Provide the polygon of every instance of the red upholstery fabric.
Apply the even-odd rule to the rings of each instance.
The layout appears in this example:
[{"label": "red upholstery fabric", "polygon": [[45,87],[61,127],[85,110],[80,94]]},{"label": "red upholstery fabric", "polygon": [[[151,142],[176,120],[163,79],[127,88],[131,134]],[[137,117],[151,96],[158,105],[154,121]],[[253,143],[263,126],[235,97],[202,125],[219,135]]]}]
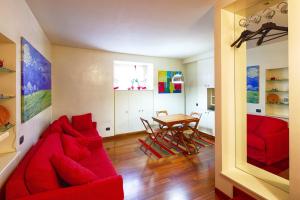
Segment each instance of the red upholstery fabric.
[{"label": "red upholstery fabric", "polygon": [[61,146],[60,135],[59,133],[53,133],[47,137],[41,145],[37,150],[35,154],[29,163],[25,173],[25,179],[27,187],[31,194],[52,190],[60,188],[59,181],[53,168],[50,162],[50,159],[54,153],[63,153],[63,150]]},{"label": "red upholstery fabric", "polygon": [[71,135],[69,136],[78,137],[82,137],[82,134],[74,128],[72,126],[69,122],[63,122],[61,125],[62,128],[64,133]]},{"label": "red upholstery fabric", "polygon": [[78,163],[70,158],[62,154],[54,154],[51,159],[51,162],[56,171],[63,180],[67,183],[71,185],[80,185],[88,183],[93,181],[97,179],[98,177],[92,172],[88,169],[82,166]]},{"label": "red upholstery fabric", "polygon": [[264,151],[265,149],[265,142],[262,138],[257,136],[257,135],[249,133],[247,134],[247,138],[248,146],[249,146],[256,149]]},{"label": "red upholstery fabric", "polygon": [[[93,172],[98,178],[98,179],[92,182],[76,186],[69,186],[63,185],[60,178],[53,167],[50,160],[54,154],[63,154],[64,150],[61,144],[63,136],[72,137],[63,133],[61,125],[62,120],[55,120],[42,135],[42,137],[38,142],[26,155],[12,174],[5,186],[5,193],[8,200],[52,200],[56,199],[69,200],[97,200],[101,199],[106,200],[110,199],[117,200],[123,200],[124,198],[122,177],[117,174],[102,145],[102,139],[96,129],[96,123],[93,124],[93,128],[87,131],[86,129],[88,137],[81,133],[84,136],[76,140],[87,146],[91,154],[78,162],[79,164]],[[34,194],[30,191],[34,188],[40,192]],[[83,141],[83,137],[87,138]]]},{"label": "red upholstery fabric", "polygon": [[287,129],[288,127],[288,123],[285,121],[279,119],[268,117],[264,117],[262,124],[264,125],[259,126],[258,130],[257,128],[257,133],[260,135],[266,135],[271,134],[275,132],[277,132],[283,129]]},{"label": "red upholstery fabric", "polygon": [[112,176],[114,177],[109,177],[105,179],[101,179],[91,183],[79,186],[68,187],[59,190],[44,192],[46,193],[41,193],[34,195],[26,196],[28,197],[17,199],[20,200],[123,200],[124,198],[122,176]]},{"label": "red upholstery fabric", "polygon": [[289,154],[289,130],[287,122],[279,119],[263,116],[248,115],[247,124],[247,156],[250,158],[262,163],[270,165],[274,163],[288,158]]},{"label": "red upholstery fabric", "polygon": [[29,192],[26,185],[24,178],[25,171],[28,165],[28,163],[31,159],[35,153],[36,151],[43,141],[44,140],[39,140],[39,142],[35,145],[31,147],[31,148],[24,157],[17,167],[8,180],[6,186],[5,185],[6,191],[6,200],[12,200],[17,198],[18,197],[23,197],[29,195]]},{"label": "red upholstery fabric", "polygon": [[[91,154],[91,156],[87,157],[79,162],[81,165],[89,169],[94,173],[100,178],[105,178],[111,176],[116,176],[117,174],[114,168],[105,151],[103,148],[96,148]],[[103,162],[104,159],[107,162]]]},{"label": "red upholstery fabric", "polygon": [[62,139],[63,147],[65,154],[74,160],[77,161],[81,160],[86,157],[90,156],[91,153],[90,152],[87,147],[81,144],[79,144],[81,143],[77,140],[78,139],[68,135],[62,134]]},{"label": "red upholstery fabric", "polygon": [[79,143],[85,146],[90,149],[101,148],[102,146],[102,138],[98,136],[94,136],[96,137],[81,137],[77,139]]},{"label": "red upholstery fabric", "polygon": [[99,137],[98,131],[94,128],[90,129],[80,131],[83,136],[90,137]]},{"label": "red upholstery fabric", "polygon": [[76,130],[80,131],[84,130],[93,129],[92,114],[90,113],[87,114],[75,116],[72,116],[72,125]]},{"label": "red upholstery fabric", "polygon": [[52,133],[55,132],[59,132],[59,133],[63,132],[63,130],[61,126],[61,121],[57,120],[55,120],[50,126],[51,131]]},{"label": "red upholstery fabric", "polygon": [[257,130],[257,129],[263,120],[262,121],[261,116],[253,115],[248,114],[247,119],[247,129],[248,133],[250,132],[252,133]]}]

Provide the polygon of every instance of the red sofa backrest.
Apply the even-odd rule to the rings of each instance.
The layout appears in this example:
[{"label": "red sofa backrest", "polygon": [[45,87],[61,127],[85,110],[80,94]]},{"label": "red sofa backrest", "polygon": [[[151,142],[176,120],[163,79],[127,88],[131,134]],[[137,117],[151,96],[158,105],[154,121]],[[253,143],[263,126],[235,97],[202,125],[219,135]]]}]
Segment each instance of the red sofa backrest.
[{"label": "red sofa backrest", "polygon": [[280,131],[284,129],[288,129],[288,122],[285,121],[281,119],[265,116],[261,116],[248,114],[247,117],[247,129],[248,133],[256,134],[259,135],[263,135]]}]

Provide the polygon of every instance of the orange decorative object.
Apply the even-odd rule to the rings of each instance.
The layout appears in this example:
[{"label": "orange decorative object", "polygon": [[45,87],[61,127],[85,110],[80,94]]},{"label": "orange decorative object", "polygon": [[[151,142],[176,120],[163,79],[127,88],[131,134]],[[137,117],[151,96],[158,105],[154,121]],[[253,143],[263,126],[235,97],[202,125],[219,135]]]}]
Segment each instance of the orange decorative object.
[{"label": "orange decorative object", "polygon": [[5,125],[9,122],[10,114],[8,110],[4,107],[0,105],[0,127]]},{"label": "orange decorative object", "polygon": [[280,99],[278,95],[276,94],[269,94],[267,97],[267,103],[272,104],[279,104],[280,103]]}]

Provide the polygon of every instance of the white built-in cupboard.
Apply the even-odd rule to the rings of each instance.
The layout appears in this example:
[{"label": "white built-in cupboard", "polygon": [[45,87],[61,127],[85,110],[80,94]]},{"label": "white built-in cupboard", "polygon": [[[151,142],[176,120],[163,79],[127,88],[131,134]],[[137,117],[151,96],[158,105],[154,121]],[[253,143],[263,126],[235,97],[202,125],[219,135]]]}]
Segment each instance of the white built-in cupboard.
[{"label": "white built-in cupboard", "polygon": [[186,113],[188,114],[192,112],[200,112],[202,115],[199,125],[199,130],[206,133],[215,136],[215,112],[212,110],[208,110],[207,105],[207,88],[215,88],[214,79],[214,62],[213,57],[208,57],[186,64],[185,75],[185,80],[186,102]]},{"label": "white built-in cupboard", "polygon": [[152,123],[152,118],[154,115],[154,98],[152,90],[144,91],[128,91],[116,90],[115,93],[115,135],[123,134],[132,132],[136,132],[144,130],[143,125],[140,120],[140,116],[148,120]]}]

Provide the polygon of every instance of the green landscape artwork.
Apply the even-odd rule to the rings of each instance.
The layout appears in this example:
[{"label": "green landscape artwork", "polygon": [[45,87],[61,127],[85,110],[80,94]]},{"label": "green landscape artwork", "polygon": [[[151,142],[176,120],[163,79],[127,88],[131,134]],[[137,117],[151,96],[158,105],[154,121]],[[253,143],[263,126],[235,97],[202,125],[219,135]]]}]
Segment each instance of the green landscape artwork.
[{"label": "green landscape artwork", "polygon": [[51,106],[51,63],[40,53],[25,39],[23,38],[21,39],[22,51],[22,55],[21,66],[22,70],[21,75],[21,90],[22,88],[21,97],[21,119],[23,123],[29,120],[50,106]]},{"label": "green landscape artwork", "polygon": [[259,104],[259,66],[248,66],[247,69],[247,103]]}]

